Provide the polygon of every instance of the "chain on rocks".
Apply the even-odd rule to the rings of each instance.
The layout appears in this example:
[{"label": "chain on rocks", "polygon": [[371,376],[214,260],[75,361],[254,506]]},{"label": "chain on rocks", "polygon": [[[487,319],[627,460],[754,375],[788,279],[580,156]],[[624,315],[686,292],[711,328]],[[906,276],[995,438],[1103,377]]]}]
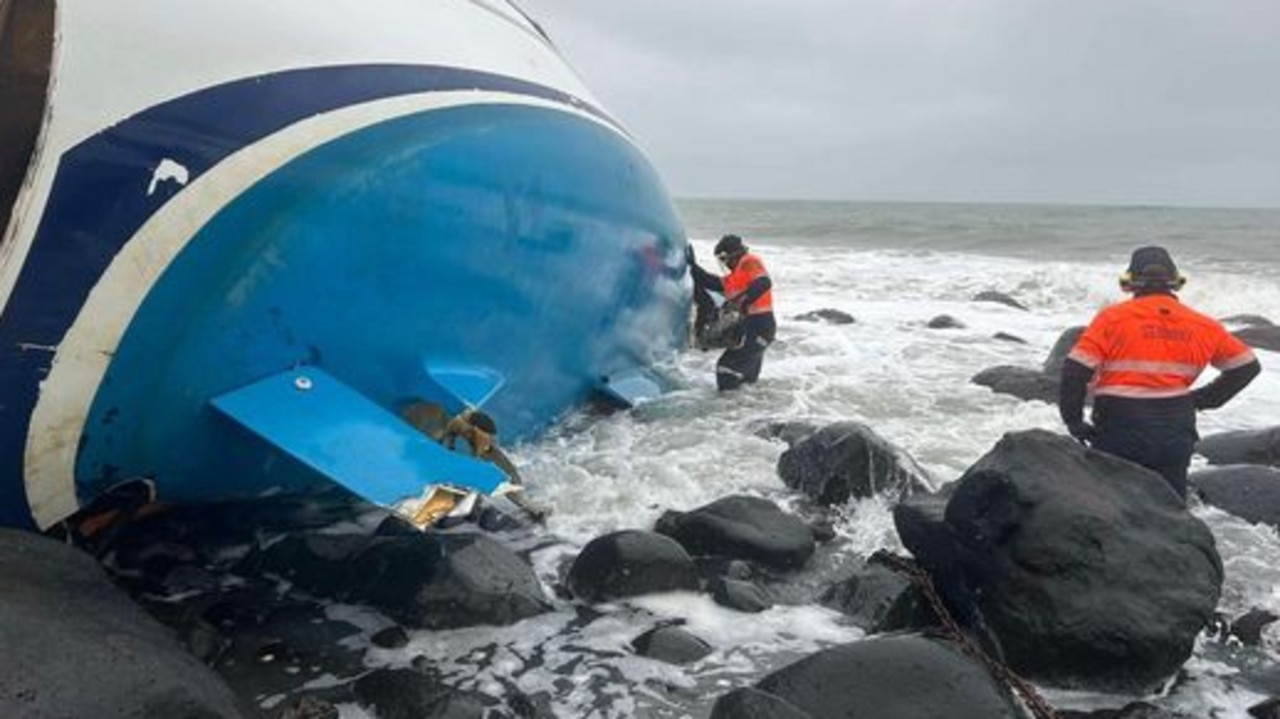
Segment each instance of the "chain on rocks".
[{"label": "chain on rocks", "polygon": [[929,575],[913,561],[884,551],[880,556],[891,569],[906,576],[922,590],[927,601],[942,625],[943,632],[960,647],[963,653],[980,662],[996,677],[1014,690],[1031,711],[1035,719],[1059,719],[1056,712],[1029,682],[1020,677],[1004,664],[990,657],[985,651],[966,635],[942,602]]}]

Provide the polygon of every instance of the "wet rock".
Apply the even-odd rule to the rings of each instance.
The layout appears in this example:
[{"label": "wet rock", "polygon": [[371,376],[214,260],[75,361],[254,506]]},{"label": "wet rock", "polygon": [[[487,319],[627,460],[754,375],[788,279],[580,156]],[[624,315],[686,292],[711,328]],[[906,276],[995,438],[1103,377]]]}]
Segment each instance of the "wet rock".
[{"label": "wet rock", "polygon": [[855,318],[847,313],[833,309],[824,308],[797,315],[793,319],[799,321],[824,322],[829,324],[840,325],[852,324],[856,322]]},{"label": "wet rock", "polygon": [[1221,323],[1227,325],[1239,325],[1263,327],[1269,327],[1274,326],[1273,322],[1264,316],[1253,314],[1238,314],[1219,319]]},{"label": "wet rock", "polygon": [[948,641],[916,635],[897,635],[871,639],[830,648],[804,658],[766,677],[755,685],[757,689],[775,696],[813,717],[852,717],[863,708],[874,707],[874,717],[912,717],[945,716],[949,719],[1013,719],[1022,715],[1004,688],[993,679],[984,667],[970,659]]},{"label": "wet rock", "polygon": [[1024,400],[1038,400],[1053,404],[1058,401],[1063,363],[1085,328],[1073,327],[1062,332],[1040,369],[1001,365],[988,368],[971,377],[971,383],[990,388],[994,392],[1011,395]]},{"label": "wet rock", "polygon": [[440,629],[488,624],[506,625],[550,610],[550,605],[531,567],[517,555],[485,535],[466,533],[419,533],[403,535],[377,536],[308,534],[290,536],[250,557],[246,563],[250,568],[275,573],[318,595],[373,606],[397,621],[410,627]]},{"label": "wet rock", "polygon": [[1203,438],[1196,447],[1197,452],[1207,458],[1211,464],[1218,465],[1246,464],[1280,466],[1280,426],[1266,429],[1230,431],[1214,434]]},{"label": "wet rock", "polygon": [[1045,373],[1039,370],[1009,365],[998,365],[981,371],[970,379],[972,383],[990,388],[994,392],[1010,395],[1023,400],[1037,400],[1056,405],[1060,392],[1060,378]]},{"label": "wet rock", "polygon": [[340,713],[336,706],[325,700],[313,697],[303,697],[289,703],[279,716],[279,719],[339,719]]},{"label": "wet rock", "polygon": [[443,684],[439,678],[431,674],[412,669],[378,669],[356,681],[354,686],[355,696],[362,705],[373,707],[380,719],[470,719],[484,717],[491,708],[499,704],[497,700],[476,692],[460,690]]},{"label": "wet rock", "polygon": [[1193,719],[1187,715],[1167,711],[1145,702],[1132,702],[1119,709],[1105,709],[1087,712],[1067,710],[1057,712],[1061,719]]},{"label": "wet rock", "polygon": [[1021,344],[1027,344],[1026,340],[1025,340],[1020,337],[1004,332],[998,332],[993,335],[993,339]]},{"label": "wet rock", "polygon": [[1265,524],[1280,529],[1280,469],[1255,465],[1228,465],[1193,472],[1189,481],[1203,501],[1249,522]]},{"label": "wet rock", "polygon": [[1262,634],[1266,627],[1276,621],[1280,616],[1262,608],[1255,608],[1231,622],[1228,630],[1230,634],[1238,639],[1243,644],[1247,646],[1257,646],[1261,644]]},{"label": "wet rock", "polygon": [[819,603],[848,615],[856,625],[872,634],[907,629],[920,629],[937,624],[937,619],[927,603],[920,588],[908,578],[881,563],[878,552],[852,575],[828,587],[820,596]]},{"label": "wet rock", "polygon": [[773,606],[767,592],[752,582],[732,579],[722,577],[712,580],[710,587],[713,600],[718,604],[739,611],[750,613],[757,613],[765,611]]},{"label": "wet rock", "polygon": [[838,536],[833,522],[829,520],[817,520],[809,525],[815,542],[820,543],[825,543],[833,540]]},{"label": "wet rock", "polygon": [[972,297],[972,301],[981,302],[993,302],[1002,304],[1020,310],[1027,311],[1027,307],[1005,293],[997,291],[983,291],[976,294]]},{"label": "wet rock", "polygon": [[409,638],[404,629],[398,626],[392,626],[377,632],[369,639],[375,646],[386,649],[397,649],[406,646],[409,642]]},{"label": "wet rock", "polygon": [[1272,326],[1250,326],[1232,332],[1236,337],[1252,348],[1274,351],[1280,351],[1280,327]]},{"label": "wet rock", "polygon": [[952,316],[943,313],[932,318],[927,322],[926,326],[931,329],[964,329],[966,325]]},{"label": "wet rock", "polygon": [[0,682],[0,717],[84,717],[206,719],[244,717],[230,689],[211,671],[177,645],[170,633],[113,586],[94,559],[67,545],[30,533],[0,528]]},{"label": "wet rock", "polygon": [[1086,449],[1069,438],[1041,430],[1008,434],[953,485],[949,498],[908,499],[895,510],[895,522],[904,544],[930,573],[955,614],[966,620],[981,617],[998,638],[1008,665],[1026,677],[1050,683],[1099,690],[1141,691],[1176,671],[1191,653],[1196,635],[1212,620],[1222,583],[1222,566],[1209,530],[1193,516],[1157,474],[1107,454]]},{"label": "wet rock", "polygon": [[690,664],[712,653],[712,647],[705,641],[678,627],[672,626],[660,626],[646,632],[632,641],[632,646],[639,655],[649,658],[677,665]]},{"label": "wet rock", "polygon": [[799,490],[817,503],[828,506],[843,504],[851,498],[863,498],[878,494],[896,497],[919,491],[928,491],[929,484],[925,474],[906,453],[895,447],[864,425],[854,422],[841,422],[826,427],[784,452],[779,459],[778,473],[788,487]]},{"label": "wet rock", "polygon": [[673,539],[657,533],[634,530],[625,530],[595,538],[584,547],[571,566],[567,581],[572,595],[589,602],[599,602],[652,593],[679,590],[696,590],[699,584],[694,563],[683,547]]},{"label": "wet rock", "polygon": [[752,430],[754,435],[765,439],[780,439],[790,447],[818,432],[820,427],[813,422],[787,420],[770,422],[759,426]]},{"label": "wet rock", "polygon": [[1280,719],[1280,698],[1271,698],[1252,706],[1248,710],[1249,716],[1255,719]]},{"label": "wet rock", "polygon": [[803,566],[815,550],[815,538],[809,525],[798,518],[785,513],[769,500],[757,497],[738,495],[723,498],[686,513],[667,511],[657,522],[656,531],[674,539],[691,555],[708,555],[749,560],[779,569],[794,569]]},{"label": "wet rock", "polygon": [[300,598],[276,597],[267,592],[238,594],[233,602],[253,605],[234,607],[220,606],[217,613],[205,612],[211,616],[228,616],[234,611],[235,620],[223,623],[219,636],[226,643],[213,665],[239,697],[257,697],[292,694],[312,679],[320,675],[349,680],[367,671],[363,662],[364,652],[345,641],[361,634],[360,629],[347,622],[328,618],[321,603]]},{"label": "wet rock", "polygon": [[778,696],[750,687],[743,687],[731,691],[718,698],[712,709],[710,719],[813,719],[813,716]]}]

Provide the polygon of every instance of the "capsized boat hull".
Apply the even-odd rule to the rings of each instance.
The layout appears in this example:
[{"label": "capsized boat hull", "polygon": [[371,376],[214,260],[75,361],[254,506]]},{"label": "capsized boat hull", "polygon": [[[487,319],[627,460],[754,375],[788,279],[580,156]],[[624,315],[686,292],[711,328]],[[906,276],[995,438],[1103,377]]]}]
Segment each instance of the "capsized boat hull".
[{"label": "capsized boat hull", "polygon": [[[9,227],[15,250],[4,258],[11,279],[0,322],[0,382],[6,389],[0,416],[0,523],[49,527],[121,481],[150,479],[163,502],[198,502],[311,490],[338,481],[363,494],[361,472],[402,451],[399,467],[431,472],[431,457],[403,436],[396,409],[414,398],[439,402],[454,411],[478,402],[496,419],[504,443],[529,436],[584,399],[608,378],[647,365],[683,341],[687,311],[683,229],[660,179],[626,134],[561,76],[524,77],[475,67],[401,63],[317,64],[243,76],[137,109],[60,150],[47,144],[37,161],[54,167],[41,197],[38,170],[29,207]],[[218,410],[217,400],[276,375],[311,367],[369,403],[359,411],[250,405],[244,417]],[[253,426],[257,416],[278,424],[293,411],[302,423],[333,416],[314,431],[333,439],[303,448]],[[483,397],[468,396],[445,379],[460,370],[492,378]],[[531,43],[525,52],[545,63],[562,65],[549,43]],[[309,460],[338,444],[345,448],[337,465]],[[511,18],[498,18],[492,32],[510,32]],[[384,442],[352,442],[363,433],[378,434]]]}]

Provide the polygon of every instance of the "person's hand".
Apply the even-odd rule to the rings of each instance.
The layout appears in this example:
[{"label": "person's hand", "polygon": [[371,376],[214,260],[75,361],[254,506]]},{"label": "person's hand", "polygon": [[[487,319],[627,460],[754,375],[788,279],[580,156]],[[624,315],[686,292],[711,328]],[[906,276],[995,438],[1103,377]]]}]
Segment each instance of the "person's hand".
[{"label": "person's hand", "polygon": [[1091,445],[1096,435],[1096,431],[1092,424],[1085,421],[1080,421],[1069,424],[1067,428],[1070,435],[1082,444],[1086,446]]},{"label": "person's hand", "polygon": [[686,245],[685,252],[686,260],[689,265],[696,265],[697,263],[695,253],[693,246],[690,244]]}]

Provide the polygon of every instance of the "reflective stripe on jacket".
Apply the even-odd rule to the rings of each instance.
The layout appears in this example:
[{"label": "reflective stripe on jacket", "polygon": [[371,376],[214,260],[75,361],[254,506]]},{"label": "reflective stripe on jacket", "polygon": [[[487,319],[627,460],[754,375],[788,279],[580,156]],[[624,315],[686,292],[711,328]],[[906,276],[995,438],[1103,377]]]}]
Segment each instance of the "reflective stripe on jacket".
[{"label": "reflective stripe on jacket", "polygon": [[[732,300],[746,292],[751,283],[758,278],[768,276],[768,272],[760,258],[753,253],[747,253],[739,260],[737,264],[723,280],[724,294],[727,300]],[[747,314],[760,314],[772,312],[772,290],[770,289],[757,298],[747,309]]]},{"label": "reflective stripe on jacket", "polygon": [[1164,398],[1184,396],[1207,364],[1224,371],[1248,364],[1256,359],[1249,347],[1232,335],[1218,322],[1183,305],[1173,295],[1154,294],[1137,297],[1109,307],[1100,312],[1082,335],[1068,357],[1096,371],[1093,389],[1094,395],[1136,398]]}]

